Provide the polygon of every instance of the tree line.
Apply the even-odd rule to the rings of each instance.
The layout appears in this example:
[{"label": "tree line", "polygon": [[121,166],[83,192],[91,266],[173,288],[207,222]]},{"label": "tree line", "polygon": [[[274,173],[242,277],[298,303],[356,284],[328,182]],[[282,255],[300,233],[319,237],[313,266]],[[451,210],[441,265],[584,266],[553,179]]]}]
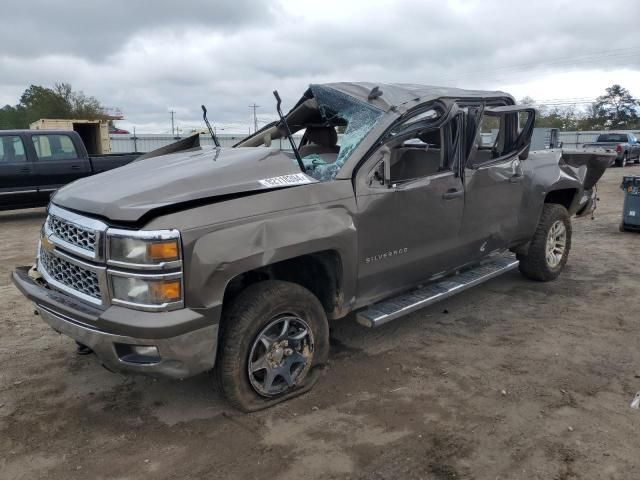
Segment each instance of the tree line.
[{"label": "tree line", "polygon": [[0,129],[27,129],[31,123],[43,118],[68,119],[101,119],[105,118],[102,105],[95,97],[85,95],[82,91],[74,91],[69,83],[56,83],[53,88],[36,85],[29,86],[21,96],[17,105],[6,105],[0,109]]},{"label": "tree line", "polygon": [[638,114],[638,108],[640,101],[632,96],[629,90],[615,83],[585,109],[579,109],[576,105],[560,106],[549,106],[542,104],[537,104],[535,100],[530,97],[526,97],[519,101],[520,104],[536,106],[537,110],[536,127],[557,128],[567,131],[614,130],[640,130],[640,118]]},{"label": "tree line", "polygon": [[[537,127],[557,128],[570,131],[609,130],[640,130],[640,119],[638,113],[639,100],[633,97],[627,89],[616,84],[606,89],[605,94],[599,97],[585,109],[580,109],[576,106],[550,106],[539,104],[530,97],[523,98],[518,103],[536,107],[538,111],[536,122]],[[43,118],[74,119],[105,119],[102,105],[96,98],[73,90],[69,83],[56,83],[53,88],[32,85],[26,89],[15,106],[7,105],[0,109],[0,129],[27,129],[31,123]]]}]

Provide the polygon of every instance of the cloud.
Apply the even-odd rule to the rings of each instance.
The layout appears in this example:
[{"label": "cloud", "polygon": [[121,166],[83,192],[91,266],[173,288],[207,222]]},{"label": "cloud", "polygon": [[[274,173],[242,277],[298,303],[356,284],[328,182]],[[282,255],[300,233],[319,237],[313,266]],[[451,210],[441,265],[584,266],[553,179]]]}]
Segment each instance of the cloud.
[{"label": "cloud", "polygon": [[212,120],[219,125],[251,124],[249,105],[256,101],[262,121],[273,118],[275,108],[271,90],[279,88],[286,108],[291,106],[309,83],[342,80],[426,83],[476,88],[507,89],[519,97],[529,94],[540,100],[570,96],[597,97],[608,83],[621,83],[640,96],[637,86],[640,69],[640,41],[635,40],[640,4],[621,0],[572,2],[545,0],[525,3],[499,0],[438,2],[433,0],[303,1],[299,0],[212,2],[98,2],[59,0],[39,3],[7,1],[0,19],[0,103],[13,103],[30,83],[49,85],[62,80],[99,98],[104,104],[121,107],[129,125],[136,124],[142,130],[170,129],[168,109],[173,108],[179,125],[201,126],[199,104],[207,103]]},{"label": "cloud", "polygon": [[132,38],[157,31],[184,31],[196,27],[214,29],[218,31],[236,31],[252,24],[268,24],[274,19],[268,1],[242,0],[225,1],[207,0],[190,0],[186,2],[171,0],[111,0],[107,2],[99,0],[3,0],[0,35],[0,55],[16,56],[31,58],[47,55],[71,55],[95,61],[104,61],[111,53],[116,52]]}]

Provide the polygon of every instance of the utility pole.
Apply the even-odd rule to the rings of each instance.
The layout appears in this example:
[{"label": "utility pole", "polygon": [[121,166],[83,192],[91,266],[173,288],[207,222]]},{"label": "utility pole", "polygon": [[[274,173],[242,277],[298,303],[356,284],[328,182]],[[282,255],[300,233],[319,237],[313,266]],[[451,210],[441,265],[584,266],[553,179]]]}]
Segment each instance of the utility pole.
[{"label": "utility pole", "polygon": [[174,116],[175,112],[174,110],[170,110],[171,120],[172,132],[172,136],[176,135],[175,134],[174,123]]},{"label": "utility pole", "polygon": [[261,107],[255,104],[249,106],[249,108],[252,108],[253,110],[254,129],[254,133],[257,132],[258,128],[258,124],[256,112],[256,109]]}]

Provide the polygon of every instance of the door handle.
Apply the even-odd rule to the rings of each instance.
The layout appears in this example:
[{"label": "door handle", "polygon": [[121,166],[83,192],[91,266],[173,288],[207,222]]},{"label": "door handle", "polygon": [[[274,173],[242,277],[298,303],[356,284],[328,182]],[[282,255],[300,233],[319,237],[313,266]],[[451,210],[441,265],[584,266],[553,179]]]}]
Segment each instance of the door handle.
[{"label": "door handle", "polygon": [[78,165],[72,165],[70,168],[73,170],[80,170],[81,167]]},{"label": "door handle", "polygon": [[31,167],[22,167],[19,169],[19,173],[26,174],[28,174],[32,172]]},{"label": "door handle", "polygon": [[441,197],[445,200],[449,200],[457,198],[465,196],[464,195],[464,190],[460,189],[461,190],[450,189],[449,191],[445,192]]}]

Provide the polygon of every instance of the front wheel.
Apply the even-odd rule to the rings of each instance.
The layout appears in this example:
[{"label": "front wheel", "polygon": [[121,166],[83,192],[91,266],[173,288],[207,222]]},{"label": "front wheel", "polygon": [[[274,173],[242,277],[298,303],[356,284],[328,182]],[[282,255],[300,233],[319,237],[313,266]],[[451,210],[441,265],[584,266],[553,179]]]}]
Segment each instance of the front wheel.
[{"label": "front wheel", "polygon": [[320,368],[326,363],[329,349],[329,330],[325,312],[318,299],[308,290],[299,285],[281,281],[264,281],[252,285],[239,294],[223,317],[221,345],[217,367],[221,387],[227,400],[238,409],[247,412],[263,409],[309,390],[318,380]]},{"label": "front wheel", "polygon": [[542,214],[526,255],[519,254],[517,257],[520,262],[519,269],[524,276],[537,281],[549,281],[554,280],[559,276],[567,261],[571,245],[571,237],[572,231],[570,219],[568,212],[564,206],[556,204],[544,204]]}]

